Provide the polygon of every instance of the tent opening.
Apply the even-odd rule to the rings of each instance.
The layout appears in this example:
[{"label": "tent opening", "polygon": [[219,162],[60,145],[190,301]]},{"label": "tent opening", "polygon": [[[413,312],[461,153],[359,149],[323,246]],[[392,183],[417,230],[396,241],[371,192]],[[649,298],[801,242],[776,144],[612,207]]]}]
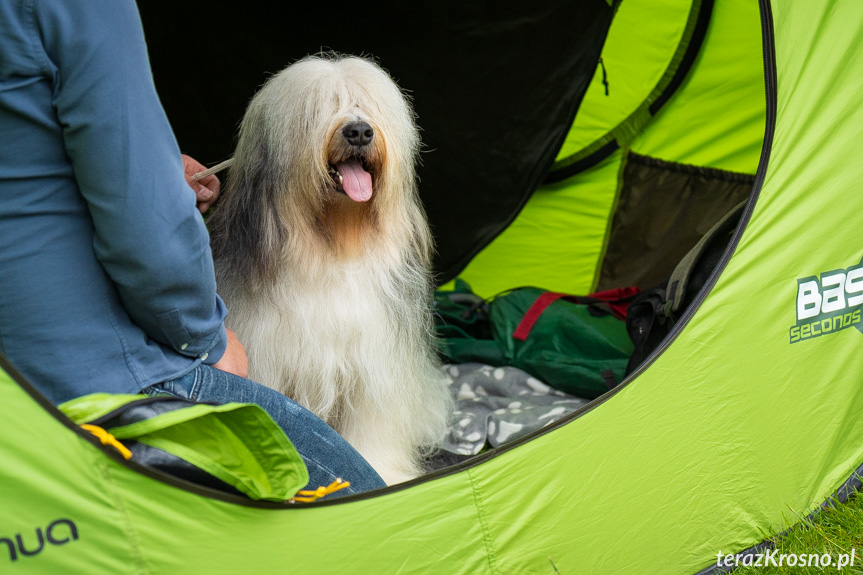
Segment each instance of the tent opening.
[{"label": "tent opening", "polygon": [[[520,437],[533,438],[550,428],[547,420],[569,421],[602,403],[649,365],[657,350],[668,345],[674,326],[697,309],[713,274],[731,255],[729,248],[753,191],[765,136],[766,106],[761,20],[758,6],[743,2],[663,2],[661,6],[627,2],[618,6],[589,86],[562,146],[545,178],[512,221],[437,293],[438,325],[444,356],[451,362],[462,422],[467,429],[453,429],[452,451],[478,453],[478,442],[464,439],[467,435],[486,439],[483,450]],[[621,301],[590,302],[580,307],[562,298],[542,309],[549,292],[579,296],[600,295]],[[527,339],[518,338],[526,316],[535,321]],[[630,305],[622,317],[614,317],[614,305]],[[473,428],[474,418],[489,422],[483,429]],[[513,366],[523,369],[522,380],[508,369]],[[550,386],[552,397],[531,378]]]}]

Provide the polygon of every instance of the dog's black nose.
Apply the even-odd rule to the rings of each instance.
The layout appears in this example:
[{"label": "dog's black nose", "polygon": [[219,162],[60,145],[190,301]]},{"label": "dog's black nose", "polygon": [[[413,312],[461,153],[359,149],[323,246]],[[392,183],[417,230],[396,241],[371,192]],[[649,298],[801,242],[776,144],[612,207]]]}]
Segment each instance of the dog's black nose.
[{"label": "dog's black nose", "polygon": [[361,121],[352,122],[344,126],[342,133],[347,142],[354,146],[366,146],[371,142],[374,136],[374,130],[368,123]]}]

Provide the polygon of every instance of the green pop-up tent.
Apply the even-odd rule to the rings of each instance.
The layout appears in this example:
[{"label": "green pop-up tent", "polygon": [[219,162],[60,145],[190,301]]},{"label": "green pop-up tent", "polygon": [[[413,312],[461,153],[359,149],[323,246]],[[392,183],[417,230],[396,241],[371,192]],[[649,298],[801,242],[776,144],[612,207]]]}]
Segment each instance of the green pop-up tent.
[{"label": "green pop-up tent", "polygon": [[[715,566],[717,555],[744,551],[855,486],[863,457],[863,251],[856,217],[863,209],[863,163],[858,156],[863,137],[863,6],[851,0],[829,2],[668,0],[661,2],[626,0],[617,7],[590,1],[577,25],[587,43],[579,48],[593,75],[571,82],[585,67],[562,52],[544,54],[521,82],[502,66],[473,86],[488,102],[498,91],[482,92],[493,79],[517,85],[499,98],[511,105],[536,104],[504,126],[508,109],[488,103],[494,121],[463,123],[485,107],[436,94],[440,81],[421,82],[438,56],[460,84],[483,72],[477,64],[509,48],[524,53],[533,44],[502,41],[522,31],[566,49],[565,20],[557,4],[498,10],[483,29],[478,7],[436,6],[426,15],[444,31],[437,37],[419,22],[394,27],[407,57],[389,62],[377,29],[361,38],[401,82],[411,89],[429,151],[422,176],[441,254],[437,264],[443,281],[460,274],[485,296],[525,283],[578,294],[612,284],[654,284],[737,199],[748,198],[742,219],[720,263],[668,337],[621,385],[570,416],[524,438],[409,483],[372,493],[305,505],[256,502],[194,486],[135,465],[71,424],[4,361],[0,375],[0,478],[0,571],[7,573],[433,573],[450,574],[695,573]],[[492,153],[482,171],[495,185],[468,179],[478,156],[434,154],[442,146]],[[185,150],[196,149],[169,102],[182,100],[163,82],[159,89]],[[155,15],[142,4],[145,28],[152,42]],[[413,30],[433,56],[410,50]],[[550,100],[545,77],[559,93]],[[465,212],[478,224],[464,227]],[[495,202],[501,210],[478,209]]]}]

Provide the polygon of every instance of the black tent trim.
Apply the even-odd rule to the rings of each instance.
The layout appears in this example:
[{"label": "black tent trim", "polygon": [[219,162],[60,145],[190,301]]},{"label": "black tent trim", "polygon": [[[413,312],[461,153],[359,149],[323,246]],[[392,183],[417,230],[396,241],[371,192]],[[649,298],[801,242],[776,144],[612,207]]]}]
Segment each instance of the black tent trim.
[{"label": "black tent trim", "polygon": [[713,8],[713,0],[704,0],[701,7],[699,15],[690,45],[686,51],[680,64],[672,79],[657,99],[650,105],[649,110],[651,116],[655,116],[656,114],[679,88],[695,61],[705,38]]},{"label": "black tent trim", "polygon": [[731,183],[750,184],[754,184],[755,177],[750,174],[720,169],[668,161],[648,156],[643,155],[630,151],[628,155],[628,162],[644,166],[660,168],[666,171],[689,175],[701,176]]},{"label": "black tent trim", "polygon": [[620,147],[617,140],[613,139],[594,152],[583,158],[576,160],[567,167],[550,171],[543,183],[547,184],[557,183],[592,167],[611,155]]},{"label": "black tent trim", "polygon": [[[661,89],[660,93],[647,107],[649,116],[653,117],[671,97],[682,84],[693,65],[704,41],[712,14],[713,0],[697,0],[693,2],[690,14],[690,20],[694,19],[694,23],[688,25],[689,36],[685,33],[677,51],[684,51],[678,66],[670,79],[666,73],[654,90]],[[579,151],[567,157],[554,162],[544,182],[553,183],[564,180],[594,166],[609,156],[623,144],[617,141],[615,134],[620,126],[630,123],[633,117],[639,115],[635,113],[611,130],[603,137]],[[637,109],[643,109],[650,100],[649,96]],[[672,63],[678,58],[672,57]]]}]

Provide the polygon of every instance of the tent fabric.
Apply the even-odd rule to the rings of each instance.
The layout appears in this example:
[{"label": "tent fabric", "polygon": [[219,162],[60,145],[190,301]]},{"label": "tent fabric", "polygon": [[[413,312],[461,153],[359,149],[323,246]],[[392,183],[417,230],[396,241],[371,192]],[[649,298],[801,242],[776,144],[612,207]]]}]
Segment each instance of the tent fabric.
[{"label": "tent fabric", "polygon": [[[546,178],[546,183],[563,180],[596,164],[620,147],[627,147],[674,92],[688,72],[702,44],[712,11],[712,1],[672,0],[645,5],[637,2],[624,3],[615,16],[596,71],[571,128]],[[610,85],[613,77],[624,81],[614,81],[613,92]],[[643,25],[645,19],[655,24],[648,27]]]},{"label": "tent fabric", "polygon": [[[656,159],[753,175],[758,165],[765,127],[765,102],[762,58],[752,56],[761,52],[761,29],[757,3],[741,0],[728,0],[715,4],[704,40],[689,73],[669,103],[662,107],[629,146],[633,152]],[[561,181],[540,186],[513,222],[472,260],[459,275],[471,285],[476,293],[488,297],[515,286],[536,285],[555,291],[578,294],[596,292],[609,232],[609,218],[615,207],[624,153],[620,149],[592,168]],[[617,17],[624,17],[637,3],[632,1],[620,5]],[[613,27],[609,32],[612,43],[617,29]]]},{"label": "tent fabric", "polygon": [[[855,215],[863,211],[863,166],[857,154],[863,137],[863,47],[863,11],[855,0],[840,0],[828,4],[761,0],[763,47],[740,60],[763,62],[766,92],[761,157],[749,204],[721,265],[670,336],[650,359],[617,388],[558,422],[466,462],[403,485],[335,501],[298,505],[248,501],[198,488],[134,466],[74,427],[0,359],[0,404],[5,428],[0,436],[3,482],[0,510],[0,567],[14,573],[201,573],[244,572],[522,574],[575,573],[694,573],[712,567],[719,552],[746,550],[818,507],[852,476],[863,464],[863,395],[861,387],[863,333],[859,318],[857,270],[863,256]],[[654,137],[669,144],[654,152],[632,145],[635,152],[668,161],[746,172],[731,165],[749,157],[751,126],[727,139],[707,142],[723,130],[705,129],[702,142],[682,123],[672,127],[691,148],[684,153],[672,135]],[[681,114],[676,106],[696,99],[686,93],[714,56],[699,57],[691,76],[650,125]],[[759,18],[739,2],[717,3],[715,18],[738,10],[736,24],[742,30]],[[798,318],[815,293],[798,288],[816,281],[822,303],[815,316]],[[615,171],[613,155],[590,172]],[[755,106],[731,117],[759,120]],[[810,337],[793,341],[792,334],[806,325]],[[726,92],[718,76],[714,92]]]}]

